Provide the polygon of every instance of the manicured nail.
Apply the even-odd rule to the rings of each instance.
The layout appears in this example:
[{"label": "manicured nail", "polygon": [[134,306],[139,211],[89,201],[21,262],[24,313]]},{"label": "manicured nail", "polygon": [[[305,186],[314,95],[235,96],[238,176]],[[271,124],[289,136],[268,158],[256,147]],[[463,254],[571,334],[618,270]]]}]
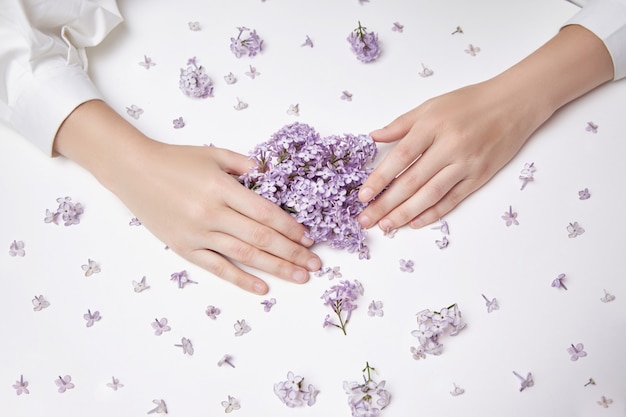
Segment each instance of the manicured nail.
[{"label": "manicured nail", "polygon": [[384,231],[389,231],[394,229],[394,227],[391,221],[387,219],[384,219],[379,222],[379,227]]},{"label": "manicured nail", "polygon": [[372,198],[374,193],[373,192],[371,188],[367,187],[366,188],[362,188],[359,193],[359,199],[363,202],[368,202]]},{"label": "manicured nail", "polygon": [[[321,268],[321,261],[318,257],[314,257],[310,259],[309,259],[307,263],[307,269],[312,272],[317,271]],[[307,273],[307,277],[308,279],[308,275]]]},{"label": "manicured nail", "polygon": [[259,282],[257,282],[253,284],[253,291],[258,294],[262,294],[261,295],[266,293],[266,290],[265,286],[261,283]]},{"label": "manicured nail", "polygon": [[363,228],[367,228],[370,227],[371,223],[371,221],[367,215],[362,215],[358,217],[358,220],[360,224]]},{"label": "manicured nail", "polygon": [[314,240],[309,237],[305,235],[301,238],[301,241],[300,241],[303,246],[308,247],[312,246],[314,244]]},{"label": "manicured nail", "polygon": [[309,280],[309,275],[306,271],[298,269],[294,272],[292,276],[293,280],[299,283],[303,283]]}]

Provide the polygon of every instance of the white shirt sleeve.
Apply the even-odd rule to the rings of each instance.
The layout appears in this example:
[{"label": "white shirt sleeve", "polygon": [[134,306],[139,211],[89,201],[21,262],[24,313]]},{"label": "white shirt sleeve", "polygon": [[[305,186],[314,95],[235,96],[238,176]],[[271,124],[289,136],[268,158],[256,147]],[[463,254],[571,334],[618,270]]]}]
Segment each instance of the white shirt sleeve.
[{"label": "white shirt sleeve", "polygon": [[613,61],[614,69],[614,80],[626,77],[626,0],[588,0],[584,2],[583,8],[566,23],[566,25],[575,24],[581,25],[594,33],[603,41],[609,52]]},{"label": "white shirt sleeve", "polygon": [[58,129],[68,115],[79,105],[89,100],[101,98],[101,94],[88,77],[85,48],[99,44],[113,28],[123,20],[114,0],[3,0],[0,9],[0,119],[8,123],[47,154],[52,154],[53,142]]}]

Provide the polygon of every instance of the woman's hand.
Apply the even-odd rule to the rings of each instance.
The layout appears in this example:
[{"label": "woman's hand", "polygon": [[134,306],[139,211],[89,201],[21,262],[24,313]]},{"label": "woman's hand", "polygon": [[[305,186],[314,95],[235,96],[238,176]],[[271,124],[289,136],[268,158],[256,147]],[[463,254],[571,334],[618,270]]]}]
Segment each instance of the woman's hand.
[{"label": "woman's hand", "polygon": [[234,177],[249,170],[251,162],[244,156],[227,150],[209,147],[171,145],[151,140],[139,132],[101,101],[91,101],[80,106],[69,116],[57,134],[54,149],[84,166],[104,185],[111,190],[152,233],[184,258],[248,291],[263,295],[269,289],[264,281],[236,266],[231,260],[258,269],[287,280],[302,283],[308,280],[310,272],[321,268],[321,260],[306,248],[313,243],[305,234],[305,228],[277,206],[244,187]]}]

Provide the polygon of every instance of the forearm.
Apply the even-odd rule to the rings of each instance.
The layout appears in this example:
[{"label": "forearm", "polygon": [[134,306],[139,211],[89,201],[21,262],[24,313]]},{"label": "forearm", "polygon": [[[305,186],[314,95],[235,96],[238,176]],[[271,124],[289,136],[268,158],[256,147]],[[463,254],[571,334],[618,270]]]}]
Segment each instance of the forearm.
[{"label": "forearm", "polygon": [[532,118],[535,129],[551,116],[559,108],[613,78],[613,65],[611,57],[604,44],[596,35],[578,24],[565,27],[553,38],[526,58],[492,80],[504,91],[515,96],[517,101]]}]

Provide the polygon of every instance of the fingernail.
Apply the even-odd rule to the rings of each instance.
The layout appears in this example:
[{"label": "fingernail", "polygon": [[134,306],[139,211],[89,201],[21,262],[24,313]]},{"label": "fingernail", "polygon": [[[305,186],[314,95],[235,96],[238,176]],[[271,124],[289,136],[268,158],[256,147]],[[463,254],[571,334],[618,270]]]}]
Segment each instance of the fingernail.
[{"label": "fingernail", "polygon": [[363,202],[368,202],[373,196],[373,192],[371,188],[367,187],[366,188],[362,188],[359,193],[359,199]]},{"label": "fingernail", "polygon": [[[312,272],[319,270],[321,267],[321,261],[318,257],[314,257],[310,259],[309,259],[307,263],[307,269]],[[308,273],[307,276],[308,278]]]},{"label": "fingernail", "polygon": [[390,231],[394,229],[393,225],[391,221],[387,219],[384,219],[379,222],[379,227],[384,231]]},{"label": "fingernail", "polygon": [[260,282],[255,282],[253,285],[253,291],[258,294],[260,294],[262,295],[266,293],[266,288],[264,284]]},{"label": "fingernail", "polygon": [[366,228],[370,227],[371,221],[367,215],[362,215],[358,217],[358,220],[361,226],[361,227]]},{"label": "fingernail", "polygon": [[410,227],[416,229],[421,228],[424,224],[424,222],[420,219],[415,219],[410,222]]},{"label": "fingernail", "polygon": [[297,270],[293,273],[292,277],[294,281],[301,283],[308,281],[309,277],[309,273],[303,270]]},{"label": "fingernail", "polygon": [[313,245],[314,244],[314,240],[309,237],[305,235],[301,238],[301,244],[306,247],[309,247]]}]

